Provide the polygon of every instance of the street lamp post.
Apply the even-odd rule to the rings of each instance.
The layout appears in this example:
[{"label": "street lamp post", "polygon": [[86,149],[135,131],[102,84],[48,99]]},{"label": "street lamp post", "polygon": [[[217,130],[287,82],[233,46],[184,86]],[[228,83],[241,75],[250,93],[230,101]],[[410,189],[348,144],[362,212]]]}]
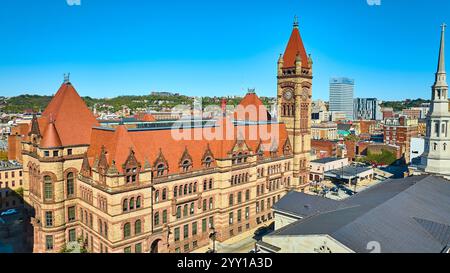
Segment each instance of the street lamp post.
[{"label": "street lamp post", "polygon": [[210,235],[210,238],[213,242],[213,253],[216,253],[216,237],[217,233],[214,227],[215,226],[211,227],[211,231],[212,231]]}]

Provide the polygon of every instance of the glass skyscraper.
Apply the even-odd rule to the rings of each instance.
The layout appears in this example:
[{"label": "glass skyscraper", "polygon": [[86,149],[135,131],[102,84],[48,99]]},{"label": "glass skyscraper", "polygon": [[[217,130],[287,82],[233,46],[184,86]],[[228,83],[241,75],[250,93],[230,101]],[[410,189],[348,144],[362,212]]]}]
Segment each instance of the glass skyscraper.
[{"label": "glass skyscraper", "polygon": [[340,112],[345,113],[348,120],[353,120],[354,116],[354,105],[353,107],[354,99],[354,80],[352,79],[341,77],[343,78],[331,78],[330,83],[330,91],[329,112]]}]

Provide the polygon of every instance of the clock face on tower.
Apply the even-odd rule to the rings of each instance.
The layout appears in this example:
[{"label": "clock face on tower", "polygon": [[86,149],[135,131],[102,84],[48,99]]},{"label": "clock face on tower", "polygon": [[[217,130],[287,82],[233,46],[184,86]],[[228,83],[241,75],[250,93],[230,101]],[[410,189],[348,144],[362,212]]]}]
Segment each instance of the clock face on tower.
[{"label": "clock face on tower", "polygon": [[293,97],[293,91],[289,89],[287,90],[283,93],[283,96],[286,101],[290,101]]}]

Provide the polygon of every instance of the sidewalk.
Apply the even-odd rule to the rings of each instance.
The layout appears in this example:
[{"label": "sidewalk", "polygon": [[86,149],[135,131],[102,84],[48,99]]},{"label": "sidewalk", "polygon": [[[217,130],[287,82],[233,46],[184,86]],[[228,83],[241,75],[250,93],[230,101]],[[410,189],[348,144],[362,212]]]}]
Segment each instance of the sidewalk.
[{"label": "sidewalk", "polygon": [[[229,239],[223,242],[216,241],[216,251],[219,253],[246,253],[255,247],[254,245],[257,241],[253,239],[255,231],[264,225],[260,226],[255,228],[251,230],[244,232]],[[206,253],[210,249],[212,249],[213,244],[211,241],[209,245],[198,249],[190,253]]]}]

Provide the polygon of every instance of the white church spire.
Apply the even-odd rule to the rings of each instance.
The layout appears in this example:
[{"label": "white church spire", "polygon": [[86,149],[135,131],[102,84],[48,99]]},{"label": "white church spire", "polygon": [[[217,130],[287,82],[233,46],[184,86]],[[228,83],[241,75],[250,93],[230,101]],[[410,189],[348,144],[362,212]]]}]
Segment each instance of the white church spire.
[{"label": "white church spire", "polygon": [[446,81],[445,60],[445,30],[446,26],[444,23],[441,27],[441,37],[437,71],[436,74],[435,82],[432,88],[432,99],[430,111],[427,117],[427,131],[425,141],[425,150],[422,156],[421,169],[428,173],[450,176],[450,119],[448,95],[448,86]]},{"label": "white church spire", "polygon": [[436,76],[435,86],[448,86],[446,80],[445,59],[445,30],[447,25],[444,23],[441,27],[441,38],[439,56],[438,62],[438,66]]}]

